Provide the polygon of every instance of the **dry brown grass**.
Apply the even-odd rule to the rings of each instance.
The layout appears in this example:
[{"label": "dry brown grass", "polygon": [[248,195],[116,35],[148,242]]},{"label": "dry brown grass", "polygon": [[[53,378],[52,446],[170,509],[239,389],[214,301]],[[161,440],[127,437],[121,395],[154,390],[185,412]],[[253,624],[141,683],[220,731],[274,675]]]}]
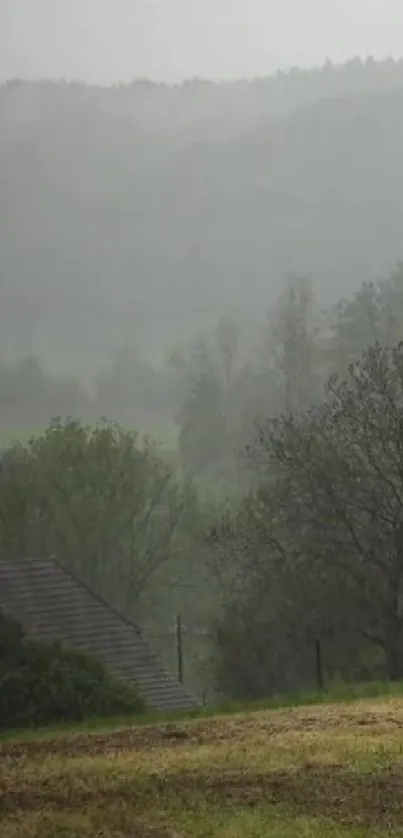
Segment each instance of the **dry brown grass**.
[{"label": "dry brown grass", "polygon": [[117,731],[109,734],[80,734],[60,736],[56,740],[17,742],[0,746],[0,835],[4,838],[49,838],[55,836],[113,836],[117,838],[167,838],[171,836],[223,836],[304,835],[346,834],[350,835],[403,834],[403,700],[388,699],[347,704],[271,711]]}]

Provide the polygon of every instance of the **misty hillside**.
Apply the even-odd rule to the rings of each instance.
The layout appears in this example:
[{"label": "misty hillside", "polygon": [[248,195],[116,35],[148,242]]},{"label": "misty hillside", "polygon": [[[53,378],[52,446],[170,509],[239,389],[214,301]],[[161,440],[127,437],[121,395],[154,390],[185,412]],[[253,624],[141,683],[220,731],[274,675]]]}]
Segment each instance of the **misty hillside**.
[{"label": "misty hillside", "polygon": [[195,82],[172,88],[147,82],[107,89],[72,84],[12,82],[0,89],[0,336],[3,356],[38,354],[51,365],[84,368],[101,361],[127,342],[161,352],[220,315],[240,310],[253,315],[268,306],[288,273],[310,274],[324,303],[356,288],[361,281],[389,271],[403,255],[403,62],[363,63],[357,60],[337,69],[328,64],[320,70],[284,72],[270,79],[222,84]]}]

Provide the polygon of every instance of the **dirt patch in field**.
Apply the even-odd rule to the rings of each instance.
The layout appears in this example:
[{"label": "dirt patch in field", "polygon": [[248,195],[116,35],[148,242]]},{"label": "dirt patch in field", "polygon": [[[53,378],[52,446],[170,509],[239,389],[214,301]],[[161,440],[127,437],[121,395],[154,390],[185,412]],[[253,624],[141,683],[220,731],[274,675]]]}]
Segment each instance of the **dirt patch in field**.
[{"label": "dirt patch in field", "polygon": [[46,755],[56,754],[63,757],[73,757],[85,755],[96,756],[111,755],[126,751],[141,751],[166,746],[170,748],[224,742],[244,742],[257,735],[265,738],[276,735],[326,731],[341,729],[348,731],[355,727],[373,735],[403,730],[403,700],[376,704],[367,702],[353,704],[349,706],[331,705],[312,708],[300,708],[194,721],[124,729],[106,733],[79,733],[59,736],[52,739],[24,741],[0,744],[0,758],[22,759],[42,758]]},{"label": "dirt patch in field", "polygon": [[203,741],[196,730],[188,729],[184,725],[179,728],[169,725],[163,726],[120,730],[109,733],[98,734],[94,733],[63,735],[53,739],[36,740],[7,743],[0,746],[0,761],[3,757],[9,759],[25,759],[42,758],[52,755],[69,758],[84,756],[99,757],[117,754],[121,752],[149,750],[163,746],[172,747],[199,743]]},{"label": "dirt patch in field", "polygon": [[328,767],[307,766],[297,771],[284,772],[215,774],[201,777],[197,772],[182,773],[176,777],[156,778],[154,790],[149,789],[149,799],[146,805],[149,806],[153,795],[157,795],[159,801],[180,799],[185,806],[203,805],[207,803],[218,806],[251,807],[286,804],[299,814],[327,817],[346,825],[380,826],[386,829],[403,825],[403,772],[388,771],[376,774],[360,774],[336,765]]},{"label": "dirt patch in field", "polygon": [[[0,746],[0,813],[11,817],[21,812],[38,812],[44,809],[75,811],[88,806],[99,808],[106,815],[114,807],[128,807],[138,818],[127,838],[170,838],[171,833],[144,829],[137,820],[156,808],[169,808],[173,804],[190,808],[200,805],[252,807],[284,803],[298,813],[331,818],[338,823],[375,826],[390,829],[403,827],[403,767],[398,764],[372,772],[360,772],[343,764],[322,764],[305,762],[277,771],[270,767],[270,737],[338,730],[351,736],[399,735],[403,727],[403,701],[294,709],[129,729],[106,733],[66,735],[53,739],[11,743]],[[206,763],[206,753],[199,767],[175,770],[175,759],[166,774],[130,771],[114,773],[114,759],[110,760],[110,774],[97,773],[97,758],[166,747],[168,751],[207,744],[240,745],[246,754],[260,738],[267,743],[267,770],[254,767],[230,770],[230,763],[221,771]],[[40,761],[51,755],[63,758],[80,757],[94,758],[94,773],[90,770],[81,778],[70,771],[57,773],[36,771]]]},{"label": "dirt patch in field", "polygon": [[[176,792],[192,799],[200,795],[204,800],[219,804],[230,803],[235,806],[250,807],[261,805],[286,803],[299,812],[312,816],[324,816],[346,824],[379,825],[389,827],[403,824],[403,773],[390,771],[377,774],[362,774],[345,770],[342,766],[320,767],[308,767],[289,773],[248,774],[233,776],[219,776],[203,779],[194,775],[182,776]],[[168,794],[173,792],[172,784]]]},{"label": "dirt patch in field", "polygon": [[176,777],[156,778],[154,788],[148,788],[147,800],[143,799],[143,804],[148,811],[154,799],[161,803],[178,800],[186,807],[210,805],[253,808],[261,806],[285,804],[298,814],[329,818],[343,825],[366,826],[377,826],[388,829],[403,826],[403,773],[391,771],[375,774],[360,774],[335,765],[330,767],[308,767],[292,772],[214,774],[209,776],[201,776],[196,772],[182,773]]},{"label": "dirt patch in field", "polygon": [[[139,781],[133,777],[126,783],[108,787],[75,787],[59,786],[51,781],[39,782],[33,787],[4,789],[0,795],[0,810],[5,814],[53,808],[73,810],[95,805],[108,810],[109,806],[121,803],[146,816],[155,806],[168,808],[174,802],[188,808],[206,805],[248,807],[285,803],[298,813],[313,816],[324,816],[345,824],[379,826],[386,828],[403,827],[403,771],[390,770],[377,773],[361,773],[346,770],[342,765],[323,766],[307,765],[296,770],[263,773],[251,772],[214,772],[202,774],[197,771],[184,771],[169,775],[155,775]],[[164,838],[156,832],[155,838]],[[152,838],[152,833],[143,838]]]}]

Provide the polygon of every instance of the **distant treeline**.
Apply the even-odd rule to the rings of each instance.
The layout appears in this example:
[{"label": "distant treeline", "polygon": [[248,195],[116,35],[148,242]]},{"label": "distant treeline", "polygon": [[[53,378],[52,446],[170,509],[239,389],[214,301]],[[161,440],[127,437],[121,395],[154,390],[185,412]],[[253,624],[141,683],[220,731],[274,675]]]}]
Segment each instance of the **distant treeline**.
[{"label": "distant treeline", "polygon": [[157,367],[145,361],[139,361],[134,357],[122,357],[116,360],[93,382],[91,387],[86,386],[75,376],[53,374],[45,370],[38,359],[33,357],[24,357],[17,362],[0,365],[0,428],[10,428],[14,425],[29,427],[47,424],[51,418],[58,416],[74,416],[90,421],[105,416],[133,426],[137,424],[174,422],[181,395],[178,374],[168,367]]},{"label": "distant treeline", "polygon": [[177,425],[180,461],[190,476],[210,475],[227,479],[239,465],[239,453],[249,440],[258,416],[265,414],[276,415],[308,409],[311,405],[320,403],[329,375],[345,373],[367,347],[377,341],[384,345],[395,345],[403,336],[403,265],[399,264],[390,275],[376,283],[364,282],[354,294],[325,309],[321,309],[309,278],[289,276],[275,305],[249,331],[247,321],[221,318],[214,328],[197,333],[192,340],[171,352],[164,363],[154,364],[132,351],[121,351],[87,388],[75,377],[53,375],[45,371],[36,358],[24,358],[13,364],[0,366],[0,427],[44,425],[54,416],[74,416],[90,422],[103,417],[121,422],[128,427],[154,430]]}]

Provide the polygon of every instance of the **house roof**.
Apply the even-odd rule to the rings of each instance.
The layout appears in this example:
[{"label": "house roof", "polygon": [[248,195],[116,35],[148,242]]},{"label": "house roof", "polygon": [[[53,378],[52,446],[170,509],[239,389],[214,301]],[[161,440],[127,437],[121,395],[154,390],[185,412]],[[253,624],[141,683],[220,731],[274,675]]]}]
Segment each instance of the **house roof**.
[{"label": "house roof", "polygon": [[197,707],[197,702],[163,667],[139,627],[116,611],[54,559],[14,559],[0,562],[0,611],[18,621],[28,635],[46,641],[58,639],[67,646],[89,652],[95,656],[115,675],[136,682],[140,693],[149,708],[156,710],[177,709],[191,709]]}]

